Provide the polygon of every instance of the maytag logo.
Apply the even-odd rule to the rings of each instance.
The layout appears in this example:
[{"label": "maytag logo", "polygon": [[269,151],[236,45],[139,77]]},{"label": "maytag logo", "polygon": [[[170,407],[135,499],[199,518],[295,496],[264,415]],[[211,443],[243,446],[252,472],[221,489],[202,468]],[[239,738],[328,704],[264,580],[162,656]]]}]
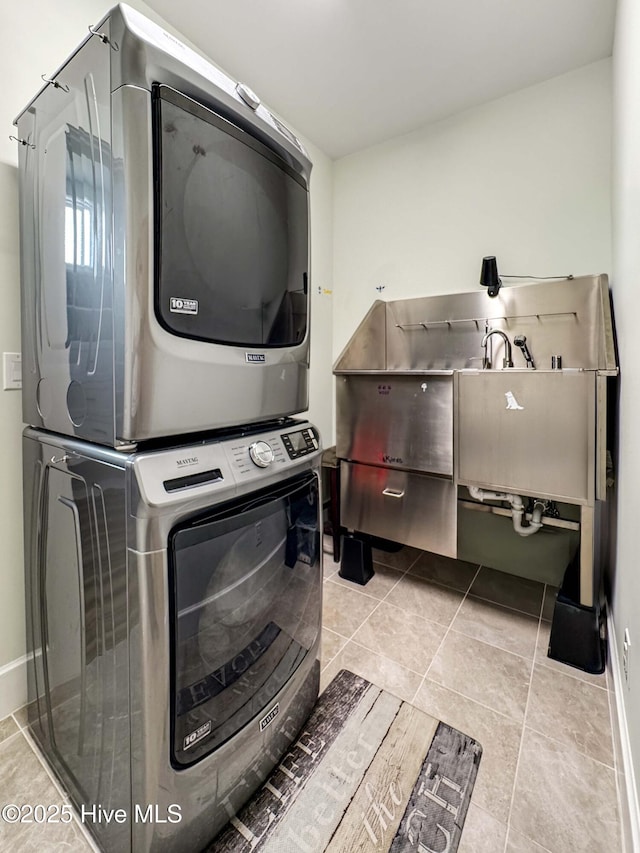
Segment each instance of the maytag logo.
[{"label": "maytag logo", "polygon": [[266,363],[266,355],[263,353],[254,353],[246,352],[246,361],[249,363]]},{"label": "maytag logo", "polygon": [[385,454],[382,458],[383,463],[392,464],[404,464],[404,461],[402,457],[398,457]]},{"label": "maytag logo", "polygon": [[183,314],[196,315],[198,314],[198,300],[172,297],[170,300],[170,311],[174,313],[179,313]]},{"label": "maytag logo", "polygon": [[194,457],[187,457],[176,460],[177,467],[184,467],[193,465],[198,464],[199,460],[195,455]]},{"label": "maytag logo", "polygon": [[275,719],[279,712],[279,703],[277,703],[260,721],[259,727],[261,732]]},{"label": "maytag logo", "polygon": [[212,722],[211,719],[183,738],[183,750],[186,750],[192,747],[206,736],[212,732]]}]

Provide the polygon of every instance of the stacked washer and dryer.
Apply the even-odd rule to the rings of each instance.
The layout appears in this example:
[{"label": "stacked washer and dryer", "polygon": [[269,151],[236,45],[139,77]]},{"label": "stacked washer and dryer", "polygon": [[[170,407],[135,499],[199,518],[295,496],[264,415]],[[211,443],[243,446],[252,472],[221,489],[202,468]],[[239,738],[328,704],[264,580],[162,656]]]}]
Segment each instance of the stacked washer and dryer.
[{"label": "stacked washer and dryer", "polygon": [[[319,478],[320,440],[314,425],[291,417],[308,407],[308,183],[311,164],[299,140],[249,91],[131,8],[121,5],[110,11],[17,118],[20,156],[23,364],[25,551],[28,643],[28,726],[100,845],[111,851],[193,851],[201,849],[261,784],[297,735],[318,695],[321,604],[321,568]],[[125,822],[112,819],[115,809],[124,809]]]}]

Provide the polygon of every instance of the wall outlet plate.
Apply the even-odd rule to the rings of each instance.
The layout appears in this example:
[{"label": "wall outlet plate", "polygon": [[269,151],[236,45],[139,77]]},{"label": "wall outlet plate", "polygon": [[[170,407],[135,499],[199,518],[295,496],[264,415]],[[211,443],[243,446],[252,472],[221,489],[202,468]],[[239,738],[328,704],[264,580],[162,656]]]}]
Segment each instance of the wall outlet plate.
[{"label": "wall outlet plate", "polygon": [[22,358],[21,353],[15,353],[3,352],[3,390],[20,390],[22,387]]}]

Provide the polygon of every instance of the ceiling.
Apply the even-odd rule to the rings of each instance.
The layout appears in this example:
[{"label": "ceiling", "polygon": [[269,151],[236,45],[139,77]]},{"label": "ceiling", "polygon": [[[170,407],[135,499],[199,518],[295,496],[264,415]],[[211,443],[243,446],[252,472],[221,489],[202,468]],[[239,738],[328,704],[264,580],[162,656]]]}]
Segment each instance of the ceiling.
[{"label": "ceiling", "polygon": [[447,116],[612,55],[616,0],[180,0],[147,0],[157,12],[229,74],[252,88],[268,106],[332,158],[338,158]]}]

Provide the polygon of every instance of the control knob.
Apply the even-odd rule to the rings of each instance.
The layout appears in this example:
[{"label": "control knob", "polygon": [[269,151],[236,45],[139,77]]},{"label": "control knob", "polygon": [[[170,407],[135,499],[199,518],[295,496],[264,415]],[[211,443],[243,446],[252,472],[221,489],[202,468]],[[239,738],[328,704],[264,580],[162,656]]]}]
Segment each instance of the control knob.
[{"label": "control knob", "polygon": [[260,440],[250,445],[249,450],[249,455],[253,463],[260,468],[267,468],[274,460],[274,452],[272,448],[267,442]]}]

